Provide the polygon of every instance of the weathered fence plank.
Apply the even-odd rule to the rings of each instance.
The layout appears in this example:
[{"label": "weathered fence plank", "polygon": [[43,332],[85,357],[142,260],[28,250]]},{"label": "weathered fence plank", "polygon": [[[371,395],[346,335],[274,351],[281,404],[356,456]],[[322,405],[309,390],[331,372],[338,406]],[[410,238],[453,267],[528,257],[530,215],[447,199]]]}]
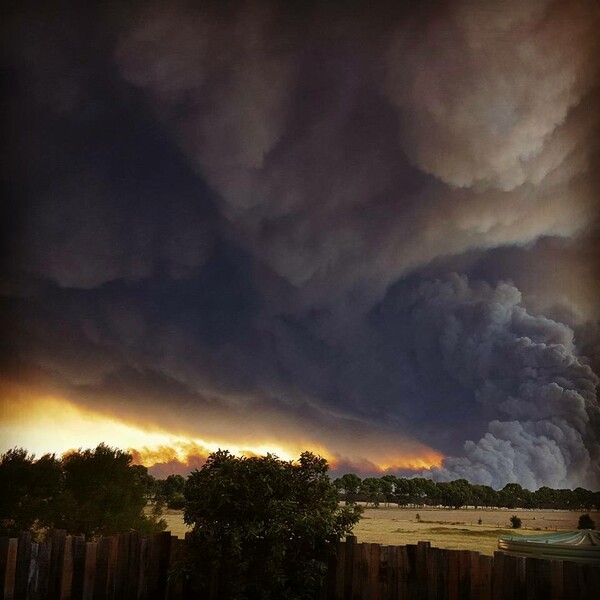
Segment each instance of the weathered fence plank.
[{"label": "weathered fence plank", "polygon": [[336,545],[336,559],[335,580],[333,600],[344,600],[345,563],[346,559],[346,552],[347,544],[344,542],[338,542]]},{"label": "weathered fence plank", "polygon": [[17,556],[18,548],[18,538],[10,538],[8,545],[5,573],[4,588],[4,596],[5,600],[14,600],[16,577]]},{"label": "weathered fence plank", "polygon": [[[597,596],[600,589],[600,565],[519,557],[496,552],[493,557],[470,551],[457,551],[434,548],[427,542],[403,546],[386,546],[369,543],[357,543],[354,537],[344,542],[334,542],[335,550],[328,562],[328,571],[314,600],[490,600],[547,598],[551,600],[583,600]],[[34,543],[30,533],[24,533],[17,539],[0,538],[0,600],[46,600],[55,597],[60,600],[182,600],[191,596],[184,578],[176,576],[179,562],[186,559],[188,544],[168,533],[158,534],[149,539],[141,539],[137,533],[122,534],[86,543],[84,538],[58,531],[52,533],[50,542]],[[206,592],[207,600],[220,598],[226,591],[228,569],[225,563],[214,567],[211,589]]]},{"label": "weathered fence plank", "polygon": [[65,540],[64,555],[62,572],[61,576],[60,595],[60,600],[71,600],[72,596],[73,565],[73,540],[72,536],[67,536]]},{"label": "weathered fence plank", "polygon": [[129,562],[127,570],[127,589],[125,597],[130,600],[136,600],[139,595],[139,590],[140,578],[139,576],[142,552],[141,543],[141,538],[137,532],[130,532],[128,537],[129,549]]},{"label": "weathered fence plank", "polygon": [[93,600],[96,565],[97,543],[95,542],[86,542],[85,565],[84,570],[83,593],[83,600]]},{"label": "weathered fence plank", "polygon": [[62,577],[62,570],[64,558],[64,551],[66,540],[66,530],[54,530],[51,535],[50,543],[51,545],[51,551],[48,580],[48,600],[60,600],[60,589]]},{"label": "weathered fence plank", "polygon": [[492,600],[492,583],[493,561],[493,557],[484,555],[479,555],[479,584],[477,592],[473,597],[475,599],[488,600]]},{"label": "weathered fence plank", "polygon": [[346,552],[344,568],[344,600],[354,600],[355,596],[353,594],[353,577],[354,557],[357,544],[356,544],[356,536],[348,536],[346,539]]},{"label": "weathered fence plank", "polygon": [[108,559],[107,593],[107,600],[118,600],[123,596],[115,596],[115,586],[117,565],[118,541],[118,536],[111,536],[111,542],[110,551]]},{"label": "weathered fence plank", "polygon": [[32,540],[32,536],[31,532],[22,532],[18,538],[17,557],[16,561],[14,597],[18,599],[26,597],[27,591],[27,586],[31,556]]},{"label": "weathered fence plank", "polygon": [[108,569],[110,553],[111,554],[112,538],[102,538],[98,540],[96,548],[96,557],[95,574],[93,588],[93,596],[94,600],[107,600]]},{"label": "weathered fence plank", "polygon": [[8,553],[9,543],[9,537],[0,537],[0,598],[4,600],[4,589],[6,569]]},{"label": "weathered fence plank", "polygon": [[86,564],[86,542],[84,536],[72,536],[72,564],[73,572],[71,584],[71,600],[82,600],[83,598],[84,581]]}]

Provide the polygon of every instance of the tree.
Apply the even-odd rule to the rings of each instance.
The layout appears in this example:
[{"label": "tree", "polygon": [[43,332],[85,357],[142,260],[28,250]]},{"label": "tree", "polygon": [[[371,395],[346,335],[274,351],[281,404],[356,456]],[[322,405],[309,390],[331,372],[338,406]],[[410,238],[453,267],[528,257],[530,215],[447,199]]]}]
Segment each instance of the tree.
[{"label": "tree", "polygon": [[584,514],[579,517],[578,528],[579,529],[590,529],[595,530],[595,523],[592,519],[589,514]]},{"label": "tree", "polygon": [[0,457],[0,517],[0,534],[10,536],[18,535],[20,531],[29,530],[36,525],[41,528],[52,527],[58,516],[63,480],[60,463],[54,455],[46,454],[36,461],[34,455],[29,455],[27,451],[21,448],[13,448]]},{"label": "tree", "polygon": [[464,479],[459,479],[449,482],[442,482],[437,484],[437,488],[441,503],[445,506],[450,506],[457,509],[467,504],[472,501],[472,495],[471,485]]},{"label": "tree", "polygon": [[345,502],[348,504],[355,503],[361,486],[361,478],[357,475],[353,473],[348,473],[334,480],[335,487],[343,493]]},{"label": "tree", "polygon": [[72,533],[92,537],[103,536],[134,529],[146,534],[164,529],[167,523],[159,521],[145,515],[143,510],[146,503],[145,492],[145,483],[140,476],[140,470],[131,464],[132,458],[129,453],[101,444],[95,449],[80,450],[64,455],[61,462],[64,475],[64,489],[61,501],[61,516],[56,525]]},{"label": "tree", "polygon": [[353,506],[339,507],[336,489],[327,476],[328,466],[326,460],[307,452],[302,453],[297,463],[283,461],[272,455],[261,457],[235,457],[225,450],[210,454],[204,466],[189,476],[185,488],[186,506],[183,520],[192,527],[193,561],[188,570],[200,594],[205,587],[216,565],[220,566],[224,598],[311,598],[325,570],[328,554],[333,547],[330,541],[350,532],[359,518],[360,510]]},{"label": "tree", "polygon": [[382,487],[382,482],[379,478],[372,477],[366,478],[362,481],[360,490],[362,497],[367,503],[371,503],[373,507],[378,507],[380,502],[385,499]]},{"label": "tree", "polygon": [[512,528],[520,528],[522,524],[522,522],[520,518],[518,516],[514,515],[512,516],[511,516],[510,520]]},{"label": "tree", "polygon": [[396,478],[394,475],[388,474],[380,477],[380,488],[384,498],[387,506],[391,502],[395,501],[396,497],[395,498]]},{"label": "tree", "polygon": [[186,480],[182,475],[176,474],[171,474],[164,480],[158,480],[158,487],[159,490],[157,494],[158,499],[167,504],[168,508],[183,508],[182,501]]}]

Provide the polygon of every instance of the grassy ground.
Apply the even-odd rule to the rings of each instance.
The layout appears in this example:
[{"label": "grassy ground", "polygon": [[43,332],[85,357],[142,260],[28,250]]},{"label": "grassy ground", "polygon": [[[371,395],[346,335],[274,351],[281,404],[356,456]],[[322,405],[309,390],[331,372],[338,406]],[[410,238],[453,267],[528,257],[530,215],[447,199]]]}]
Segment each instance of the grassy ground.
[{"label": "grassy ground", "polygon": [[[371,542],[392,545],[414,544],[420,541],[430,541],[432,546],[441,548],[474,550],[491,555],[497,548],[497,540],[500,535],[528,535],[550,531],[571,530],[576,529],[580,512],[531,510],[506,510],[468,509],[452,510],[423,508],[415,509],[382,506],[376,509],[366,508],[363,517],[354,530],[359,542]],[[183,537],[188,528],[184,525],[181,511],[166,510],[163,518],[167,521],[168,529],[175,535]],[[522,520],[522,529],[511,529],[509,519],[514,514]],[[593,513],[592,518],[600,524],[600,515]]]}]

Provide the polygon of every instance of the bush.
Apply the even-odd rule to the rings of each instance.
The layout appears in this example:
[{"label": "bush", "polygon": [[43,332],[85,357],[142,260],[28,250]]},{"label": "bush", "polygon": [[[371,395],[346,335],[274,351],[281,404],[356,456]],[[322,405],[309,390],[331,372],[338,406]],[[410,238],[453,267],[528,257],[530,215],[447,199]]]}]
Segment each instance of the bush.
[{"label": "bush", "polygon": [[305,451],[297,463],[283,461],[272,455],[261,457],[234,457],[226,451],[219,451],[209,456],[205,465],[190,475],[185,488],[186,505],[184,513],[184,521],[193,527],[191,538],[193,546],[192,559],[187,571],[199,596],[212,578],[219,577],[222,598],[244,598],[249,600],[267,598],[312,598],[325,571],[329,553],[334,547],[332,541],[349,532],[360,517],[360,509],[353,506],[339,507],[336,489],[327,475],[328,466],[326,460]]},{"label": "bush", "polygon": [[510,520],[512,528],[516,529],[521,527],[522,523],[521,519],[518,516],[514,515],[510,518]]},{"label": "bush", "polygon": [[145,497],[145,467],[133,466],[131,454],[100,444],[96,449],[80,450],[68,453],[59,460],[52,455],[46,455],[37,460],[22,449],[13,449],[0,456],[0,535],[17,535],[20,530],[35,530],[40,531],[56,528],[66,529],[70,534],[97,537],[134,529],[146,534],[157,532],[165,528],[167,523],[144,515]]},{"label": "bush", "polygon": [[595,523],[592,519],[589,514],[584,514],[579,517],[578,528],[579,529],[588,529],[595,530]]},{"label": "bush", "polygon": [[185,497],[183,493],[175,492],[168,501],[167,505],[169,509],[182,510],[185,506],[186,501]]}]

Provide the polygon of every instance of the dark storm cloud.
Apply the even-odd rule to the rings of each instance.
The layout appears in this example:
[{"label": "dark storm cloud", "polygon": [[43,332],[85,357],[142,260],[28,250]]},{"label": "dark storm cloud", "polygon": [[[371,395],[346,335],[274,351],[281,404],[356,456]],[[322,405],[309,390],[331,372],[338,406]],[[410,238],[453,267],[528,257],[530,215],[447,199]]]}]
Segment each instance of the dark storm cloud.
[{"label": "dark storm cloud", "polygon": [[322,4],[294,13],[273,3],[173,3],[40,13],[20,8],[7,23],[5,66],[14,88],[8,100],[12,157],[6,177],[20,206],[10,226],[3,298],[14,358],[43,370],[63,395],[101,410],[189,431],[234,432],[249,423],[258,436],[288,436],[310,430],[344,462],[358,439],[367,465],[369,447],[400,455],[427,446],[451,455],[434,474],[500,485],[514,479],[529,486],[600,486],[596,362],[595,295],[599,282],[594,257],[597,206],[599,10],[595,2],[572,2],[462,2],[345,10]]}]

